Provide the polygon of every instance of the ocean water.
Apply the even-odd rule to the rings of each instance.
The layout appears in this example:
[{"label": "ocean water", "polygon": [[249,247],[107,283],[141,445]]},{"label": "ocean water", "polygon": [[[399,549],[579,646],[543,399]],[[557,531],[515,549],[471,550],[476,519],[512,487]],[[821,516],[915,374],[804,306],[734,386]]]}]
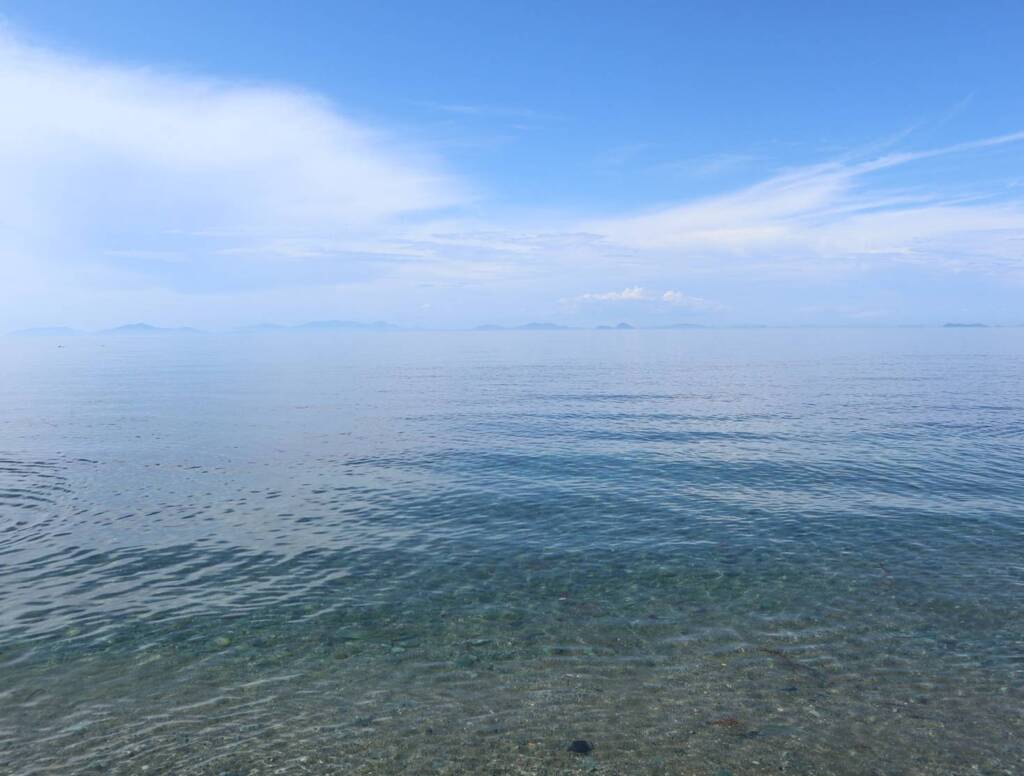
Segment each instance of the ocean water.
[{"label": "ocean water", "polygon": [[[1024,329],[892,329],[435,333],[0,339],[0,774],[732,774],[1024,774]],[[587,755],[568,750],[578,738],[593,746]]]}]

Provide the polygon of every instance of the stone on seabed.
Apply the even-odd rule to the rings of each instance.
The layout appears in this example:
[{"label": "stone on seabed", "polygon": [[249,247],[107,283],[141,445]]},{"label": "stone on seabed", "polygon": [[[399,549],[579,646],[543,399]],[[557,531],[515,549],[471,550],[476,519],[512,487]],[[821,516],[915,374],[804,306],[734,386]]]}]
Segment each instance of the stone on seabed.
[{"label": "stone on seabed", "polygon": [[570,744],[568,748],[569,751],[578,754],[588,754],[592,751],[593,747],[587,740],[577,739]]}]

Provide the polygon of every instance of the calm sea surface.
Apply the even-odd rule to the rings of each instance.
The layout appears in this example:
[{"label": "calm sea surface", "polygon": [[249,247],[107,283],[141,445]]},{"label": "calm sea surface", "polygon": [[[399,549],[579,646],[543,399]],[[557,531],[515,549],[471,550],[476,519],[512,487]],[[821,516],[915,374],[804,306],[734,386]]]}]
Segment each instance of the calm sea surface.
[{"label": "calm sea surface", "polygon": [[[0,339],[0,774],[488,774],[493,773],[974,775],[1024,772],[1024,329],[911,329],[339,334]],[[594,746],[589,755],[567,751],[576,738]]]}]

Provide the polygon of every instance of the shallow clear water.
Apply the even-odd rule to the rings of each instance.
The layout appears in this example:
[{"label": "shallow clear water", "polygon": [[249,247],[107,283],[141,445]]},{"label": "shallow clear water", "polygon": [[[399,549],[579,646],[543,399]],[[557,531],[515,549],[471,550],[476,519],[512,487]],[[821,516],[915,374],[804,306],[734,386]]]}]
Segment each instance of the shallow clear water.
[{"label": "shallow clear water", "polygon": [[[321,773],[1020,774],[1024,762],[1024,329],[986,330],[795,330],[210,336],[0,340],[0,773],[191,774]],[[566,751],[575,738],[594,744],[588,756]]]}]

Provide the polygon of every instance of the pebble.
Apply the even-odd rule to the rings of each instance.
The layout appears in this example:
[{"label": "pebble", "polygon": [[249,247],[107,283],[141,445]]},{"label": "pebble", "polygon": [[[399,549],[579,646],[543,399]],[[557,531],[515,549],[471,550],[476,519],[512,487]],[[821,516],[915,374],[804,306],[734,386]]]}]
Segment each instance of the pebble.
[{"label": "pebble", "polygon": [[584,755],[588,754],[592,751],[593,747],[591,743],[582,739],[576,739],[568,746],[568,751],[578,754]]},{"label": "pebble", "polygon": [[220,648],[224,648],[230,646],[231,642],[230,638],[223,636],[217,636],[213,641],[214,646]]}]

